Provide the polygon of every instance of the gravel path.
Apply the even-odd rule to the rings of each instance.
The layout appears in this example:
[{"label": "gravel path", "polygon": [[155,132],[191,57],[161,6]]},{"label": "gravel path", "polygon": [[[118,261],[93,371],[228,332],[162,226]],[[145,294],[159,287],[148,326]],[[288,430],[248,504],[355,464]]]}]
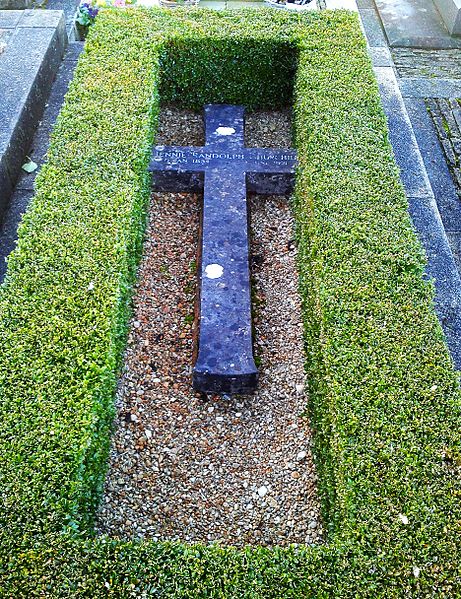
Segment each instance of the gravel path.
[{"label": "gravel path", "polygon": [[[195,265],[199,219],[199,197],[189,194],[153,194],[147,238],[134,301],[134,315],[118,392],[118,411],[105,492],[98,520],[98,531],[112,536],[178,540],[209,543],[214,541],[240,546],[248,544],[279,545],[322,542],[315,472],[310,451],[311,439],[307,420],[302,417],[307,401],[304,388],[301,312],[295,267],[296,249],[293,239],[293,222],[288,202],[282,198],[251,198],[252,265],[255,337],[255,354],[260,367],[260,386],[255,396],[203,398],[192,391],[190,382],[193,348],[193,308],[196,286]],[[247,120],[248,144],[281,147],[290,146],[290,120],[288,112],[251,114]],[[165,144],[200,144],[203,140],[203,127],[200,116],[168,109],[163,111],[158,141]]]}]

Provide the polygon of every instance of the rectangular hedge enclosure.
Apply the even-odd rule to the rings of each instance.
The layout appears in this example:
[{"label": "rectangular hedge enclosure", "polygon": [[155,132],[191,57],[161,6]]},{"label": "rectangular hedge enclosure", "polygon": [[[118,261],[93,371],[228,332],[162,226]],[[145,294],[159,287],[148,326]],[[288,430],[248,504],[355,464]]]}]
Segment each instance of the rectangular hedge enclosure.
[{"label": "rectangular hedge enclosure", "polygon": [[[7,597],[356,597],[461,596],[460,391],[433,305],[434,285],[424,279],[424,256],[408,216],[407,204],[394,162],[376,84],[356,15],[340,11],[298,15],[269,10],[232,12],[136,10],[103,12],[90,34],[52,137],[47,163],[38,177],[36,196],[21,225],[18,246],[10,258],[7,278],[0,290],[0,486],[2,505],[0,520],[0,595]],[[131,290],[140,253],[150,183],[147,168],[161,100],[201,109],[205,102],[239,103],[251,108],[293,104],[299,166],[294,205],[297,220],[311,414],[327,544],[318,547],[250,548],[241,550],[225,547],[95,538],[92,526],[105,475],[116,382],[126,335]]]}]

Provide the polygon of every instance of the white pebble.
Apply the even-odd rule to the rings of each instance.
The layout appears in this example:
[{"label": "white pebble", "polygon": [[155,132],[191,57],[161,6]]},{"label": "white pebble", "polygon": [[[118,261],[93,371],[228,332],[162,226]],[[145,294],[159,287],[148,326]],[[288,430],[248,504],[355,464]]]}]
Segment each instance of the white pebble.
[{"label": "white pebble", "polygon": [[266,495],[268,491],[267,487],[263,485],[264,486],[259,487],[257,493],[258,491],[258,495],[262,498]]},{"label": "white pebble", "polygon": [[297,460],[300,461],[305,459],[307,455],[307,452],[303,450],[297,454]]}]

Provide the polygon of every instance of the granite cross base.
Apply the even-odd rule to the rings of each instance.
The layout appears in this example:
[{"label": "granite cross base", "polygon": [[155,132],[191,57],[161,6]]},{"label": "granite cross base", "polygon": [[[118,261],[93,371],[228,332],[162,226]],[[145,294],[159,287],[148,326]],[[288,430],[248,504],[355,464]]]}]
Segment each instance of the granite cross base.
[{"label": "granite cross base", "polygon": [[244,147],[244,107],[225,105],[207,105],[205,109],[206,147],[172,147],[158,146],[154,148],[149,170],[154,172],[153,181],[154,189],[161,191],[204,191],[199,278],[199,326],[198,355],[193,371],[193,384],[195,389],[204,393],[233,394],[253,393],[257,385],[258,373],[253,357],[251,311],[247,190],[259,194],[287,194],[293,189],[296,155],[294,151]]}]

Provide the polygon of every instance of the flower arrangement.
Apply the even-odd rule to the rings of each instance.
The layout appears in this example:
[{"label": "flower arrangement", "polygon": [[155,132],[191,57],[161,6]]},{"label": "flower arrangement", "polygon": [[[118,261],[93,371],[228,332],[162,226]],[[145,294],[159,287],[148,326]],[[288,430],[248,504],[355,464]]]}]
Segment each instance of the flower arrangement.
[{"label": "flower arrangement", "polygon": [[115,7],[124,8],[135,4],[137,0],[83,0],[79,6],[76,18],[76,22],[81,29],[85,30],[94,23],[100,9],[108,7]]}]

